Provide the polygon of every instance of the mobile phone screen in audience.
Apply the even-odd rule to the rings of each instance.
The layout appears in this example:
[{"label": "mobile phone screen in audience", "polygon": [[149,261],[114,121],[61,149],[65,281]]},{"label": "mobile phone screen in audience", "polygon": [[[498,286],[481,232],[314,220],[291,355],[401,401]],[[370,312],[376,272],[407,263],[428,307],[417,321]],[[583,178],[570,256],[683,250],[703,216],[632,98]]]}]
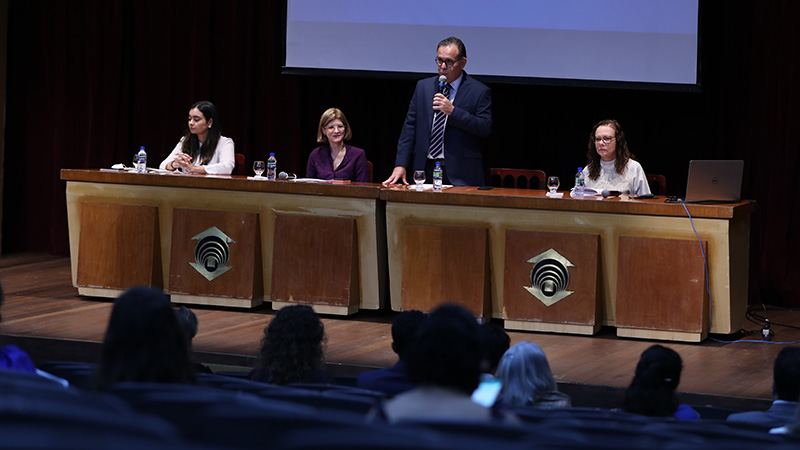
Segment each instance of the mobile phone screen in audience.
[{"label": "mobile phone screen in audience", "polygon": [[471,397],[472,401],[486,407],[490,407],[493,406],[501,390],[502,385],[499,379],[482,380],[477,389],[473,392]]}]

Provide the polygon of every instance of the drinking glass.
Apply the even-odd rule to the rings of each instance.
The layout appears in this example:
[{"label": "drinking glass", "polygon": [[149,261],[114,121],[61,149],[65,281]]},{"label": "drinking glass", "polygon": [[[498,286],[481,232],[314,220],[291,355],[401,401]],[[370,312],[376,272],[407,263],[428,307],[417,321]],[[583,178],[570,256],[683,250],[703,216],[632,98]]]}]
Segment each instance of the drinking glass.
[{"label": "drinking glass", "polygon": [[414,182],[415,180],[417,190],[422,190],[425,180],[425,174],[424,170],[416,170],[414,173]]},{"label": "drinking glass", "polygon": [[253,165],[253,169],[256,175],[256,177],[261,177],[265,170],[265,162],[263,161],[254,161]]},{"label": "drinking glass", "polygon": [[550,190],[550,194],[552,195],[556,194],[557,190],[560,185],[560,181],[558,176],[549,176],[547,180],[547,185]]}]

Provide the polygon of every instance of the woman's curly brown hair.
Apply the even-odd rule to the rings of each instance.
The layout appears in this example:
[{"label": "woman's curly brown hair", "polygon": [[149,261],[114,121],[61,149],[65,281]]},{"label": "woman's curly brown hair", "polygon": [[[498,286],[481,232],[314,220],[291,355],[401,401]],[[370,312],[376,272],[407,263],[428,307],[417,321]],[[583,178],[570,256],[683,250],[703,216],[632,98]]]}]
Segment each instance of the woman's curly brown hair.
[{"label": "woman's curly brown hair", "polygon": [[595,141],[595,134],[597,129],[601,126],[607,126],[615,129],[615,139],[616,143],[615,152],[616,157],[615,164],[615,171],[620,175],[624,174],[625,167],[630,159],[637,159],[629,150],[624,132],[620,124],[616,120],[609,119],[598,122],[592,129],[588,141],[587,161],[588,177],[595,181],[601,174],[600,157],[596,150]]},{"label": "woman's curly brown hair", "polygon": [[310,372],[321,370],[323,363],[323,345],[325,341],[324,327],[318,315],[308,305],[291,305],[281,309],[272,320],[265,329],[256,369],[263,369],[269,373],[269,383],[284,385],[303,381]]}]

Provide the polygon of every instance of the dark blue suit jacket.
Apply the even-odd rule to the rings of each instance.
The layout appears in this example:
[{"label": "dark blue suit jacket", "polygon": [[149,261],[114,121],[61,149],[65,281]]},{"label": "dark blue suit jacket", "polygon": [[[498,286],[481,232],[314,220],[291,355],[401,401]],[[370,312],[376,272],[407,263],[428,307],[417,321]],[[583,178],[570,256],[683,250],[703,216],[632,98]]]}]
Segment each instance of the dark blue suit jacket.
[{"label": "dark blue suit jacket", "polygon": [[[481,152],[483,140],[491,134],[492,123],[491,104],[491,92],[488,87],[463,72],[463,78],[455,97],[454,110],[447,120],[444,139],[446,168],[447,176],[454,185],[480,186],[484,184],[484,171]],[[414,170],[424,170],[428,151],[434,111],[432,107],[433,99],[438,87],[438,76],[420,80],[417,84],[398,143],[396,166],[405,166],[408,173]]]},{"label": "dark blue suit jacket", "polygon": [[793,421],[798,404],[798,402],[774,402],[767,411],[751,411],[731,414],[727,417],[727,421],[746,422],[772,428],[784,426]]},{"label": "dark blue suit jacket", "polygon": [[357,377],[356,387],[385,393],[390,396],[393,396],[411,389],[417,386],[410,382],[406,374],[405,364],[399,360],[393,367],[362,372]]}]

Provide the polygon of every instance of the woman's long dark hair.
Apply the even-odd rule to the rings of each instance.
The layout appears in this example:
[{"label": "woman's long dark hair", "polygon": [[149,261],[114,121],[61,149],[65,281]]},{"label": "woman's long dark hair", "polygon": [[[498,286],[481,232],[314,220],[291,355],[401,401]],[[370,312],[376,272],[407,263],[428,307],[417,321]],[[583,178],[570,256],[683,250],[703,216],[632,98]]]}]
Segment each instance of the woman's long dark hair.
[{"label": "woman's long dark hair", "polygon": [[308,305],[293,305],[281,308],[265,329],[256,369],[260,369],[269,373],[269,383],[284,385],[303,381],[311,371],[322,370],[323,358],[323,344],[325,340],[324,327],[317,314]]},{"label": "woman's long dark hair", "polygon": [[680,378],[682,367],[682,360],[678,353],[671,349],[660,345],[653,345],[643,352],[637,365],[634,378],[626,392],[623,407],[625,411],[648,416],[665,417],[671,417],[677,409],[679,404],[675,391],[680,382]]},{"label": "woman's long dark hair", "polygon": [[199,101],[191,106],[190,111],[196,107],[203,115],[207,122],[213,120],[212,126],[208,130],[208,134],[201,148],[197,135],[191,133],[188,128],[184,135],[182,148],[183,152],[189,155],[194,159],[199,155],[200,157],[199,165],[206,165],[210,161],[214,154],[221,135],[221,122],[216,108],[213,103],[206,101]]},{"label": "woman's long dark hair", "polygon": [[134,287],[122,294],[114,303],[102,347],[101,360],[97,374],[97,386],[102,389],[107,389],[117,382],[142,382],[185,383],[194,381],[194,375],[190,361],[189,346],[172,308],[164,293],[160,290],[148,287]]},{"label": "woman's long dark hair", "polygon": [[596,151],[595,140],[595,134],[597,129],[601,126],[609,126],[615,130],[615,140],[616,144],[615,151],[615,171],[620,175],[624,174],[625,167],[630,159],[635,159],[635,157],[629,150],[624,132],[620,124],[616,120],[608,119],[599,122],[593,127],[589,137],[587,157],[588,177],[593,180],[597,179],[601,173],[600,156]]}]

